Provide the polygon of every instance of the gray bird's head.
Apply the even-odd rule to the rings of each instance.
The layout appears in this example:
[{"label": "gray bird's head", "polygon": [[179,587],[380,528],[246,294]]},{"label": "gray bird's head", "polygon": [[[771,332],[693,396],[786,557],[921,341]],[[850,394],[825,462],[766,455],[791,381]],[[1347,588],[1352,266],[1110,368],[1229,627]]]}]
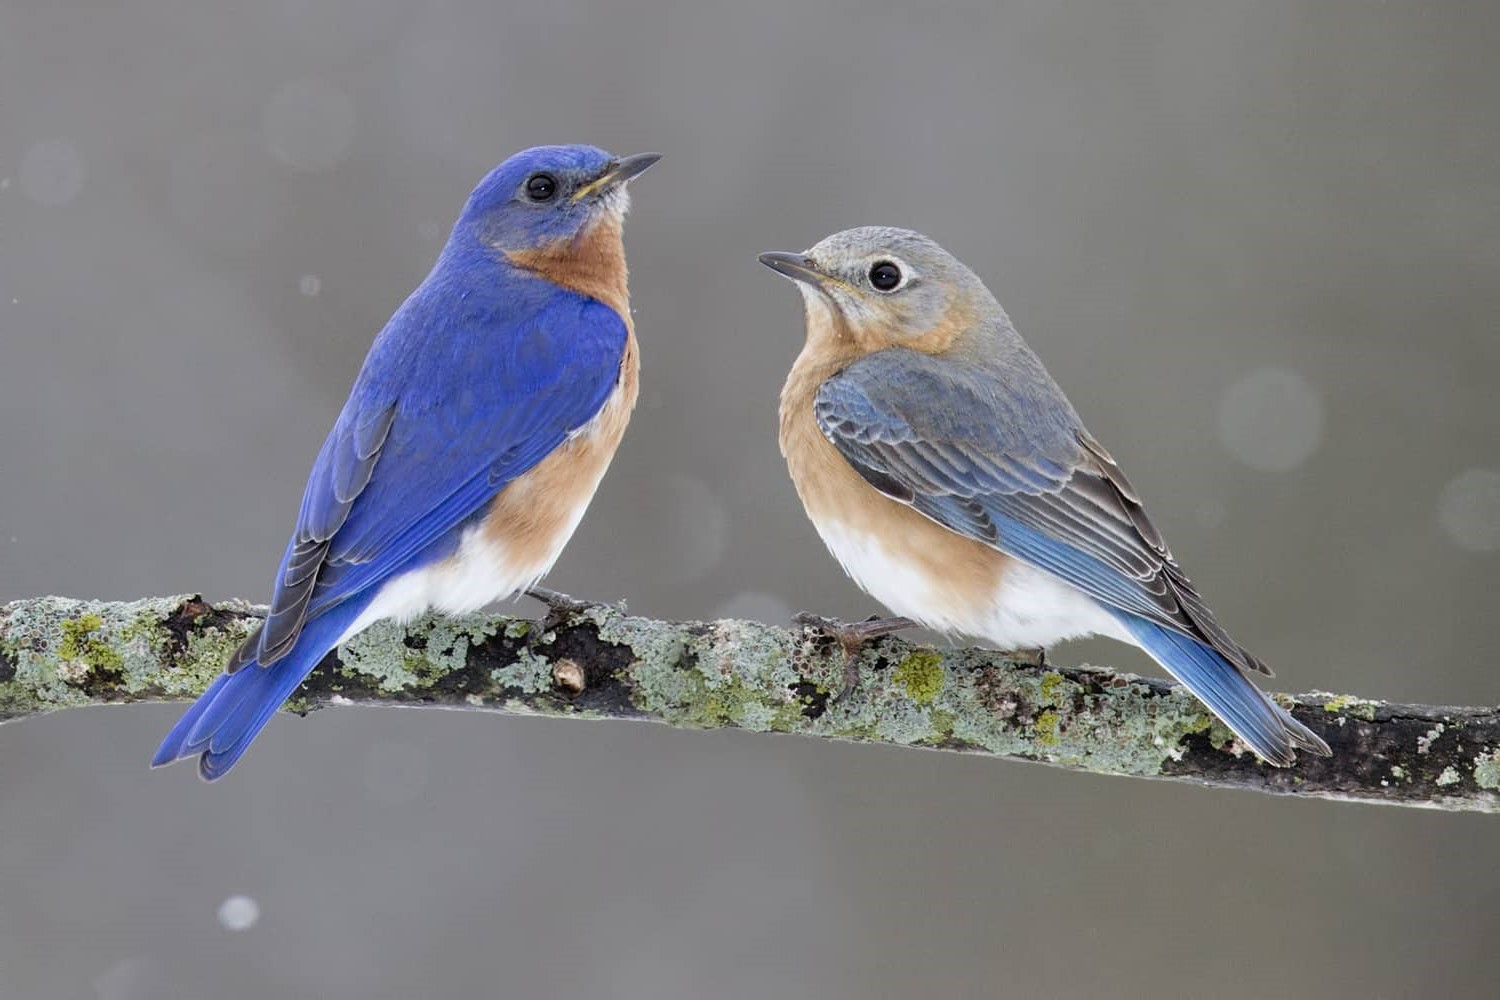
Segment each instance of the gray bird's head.
[{"label": "gray bird's head", "polygon": [[900,345],[932,354],[946,353],[970,331],[1010,324],[999,304],[969,268],[927,237],[909,230],[883,227],[861,227],[833,234],[803,253],[771,252],[759,255],[760,262],[797,282],[805,302],[809,344],[827,339],[863,354]]}]

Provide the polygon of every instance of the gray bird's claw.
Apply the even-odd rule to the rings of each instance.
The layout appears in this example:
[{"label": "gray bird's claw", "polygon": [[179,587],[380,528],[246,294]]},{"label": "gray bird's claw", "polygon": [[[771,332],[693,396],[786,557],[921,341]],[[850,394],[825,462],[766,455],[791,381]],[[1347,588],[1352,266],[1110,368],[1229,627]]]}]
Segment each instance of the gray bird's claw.
[{"label": "gray bird's claw", "polygon": [[836,704],[844,700],[857,688],[860,678],[859,655],[867,644],[878,638],[904,630],[918,627],[916,622],[904,617],[881,618],[877,617],[858,623],[848,623],[806,612],[800,612],[793,616],[794,624],[821,634],[837,643],[843,654],[843,682],[838,692],[830,699],[829,704]]}]

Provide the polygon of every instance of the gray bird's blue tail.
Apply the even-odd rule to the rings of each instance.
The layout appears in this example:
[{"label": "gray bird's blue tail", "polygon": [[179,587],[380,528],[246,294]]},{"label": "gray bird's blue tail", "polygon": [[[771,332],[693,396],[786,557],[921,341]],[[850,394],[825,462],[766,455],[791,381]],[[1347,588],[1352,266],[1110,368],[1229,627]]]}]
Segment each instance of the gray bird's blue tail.
[{"label": "gray bird's blue tail", "polygon": [[253,660],[232,673],[221,673],[175,725],[151,760],[153,768],[198,755],[200,776],[211,782],[227,773],[274,714],[336,643],[366,602],[351,602],[334,608],[306,624],[291,650],[267,668]]},{"label": "gray bird's blue tail", "polygon": [[1197,697],[1261,758],[1277,766],[1288,766],[1295,762],[1295,750],[1300,748],[1325,756],[1332,755],[1327,743],[1263,693],[1239,669],[1207,645],[1130,613],[1114,613],[1147,653]]}]

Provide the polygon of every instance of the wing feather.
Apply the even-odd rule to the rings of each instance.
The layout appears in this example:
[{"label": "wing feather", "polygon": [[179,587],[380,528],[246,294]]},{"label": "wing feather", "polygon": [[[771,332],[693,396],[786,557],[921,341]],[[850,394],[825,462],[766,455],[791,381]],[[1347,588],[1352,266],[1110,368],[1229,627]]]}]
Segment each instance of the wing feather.
[{"label": "wing feather", "polygon": [[1097,599],[1207,644],[1241,668],[1269,674],[1269,670],[1228,636],[1176,562],[1135,491],[1108,452],[1089,435],[1034,357],[1023,357],[1015,383],[1002,385],[990,372],[954,365],[918,352],[896,348],[864,356],[825,381],[814,399],[814,415],[823,433],[865,479],[882,492],[955,531],[1047,569]]}]

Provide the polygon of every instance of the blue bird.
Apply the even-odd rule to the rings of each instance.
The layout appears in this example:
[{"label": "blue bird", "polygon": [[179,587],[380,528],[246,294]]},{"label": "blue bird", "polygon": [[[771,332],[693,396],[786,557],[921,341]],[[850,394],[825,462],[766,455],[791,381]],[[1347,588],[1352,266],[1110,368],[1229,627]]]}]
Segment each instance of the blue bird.
[{"label": "blue bird", "polygon": [[[799,283],[805,306],[806,341],[781,394],[780,445],[807,513],[830,550],[857,584],[896,613],[939,631],[979,636],[1008,650],[1042,649],[1060,640],[1100,634],[1139,646],[1198,697],[1261,758],[1280,767],[1293,763],[1296,748],[1328,755],[1328,744],[1256,688],[1247,675],[1271,672],[1226,633],[1176,562],[1132,487],[975,274],[928,238],[906,230],[867,227],[834,234],[804,253],[767,252],[760,262]],[[831,628],[847,645],[912,622],[897,620]]]},{"label": "blue bird", "polygon": [[626,184],[659,159],[657,153],[617,158],[597,148],[577,145],[537,147],[518,153],[490,172],[473,191],[430,273],[377,335],[345,405],[313,464],[296,525],[277,573],[268,617],[167,736],[152,761],[154,767],[197,755],[201,777],[213,781],[228,772],[274,713],[329,651],[381,618],[408,619],[429,609],[462,614],[530,587],[552,566],[580,521],[624,433],[638,392],[638,354],[630,314],[621,227],[629,204]]}]

